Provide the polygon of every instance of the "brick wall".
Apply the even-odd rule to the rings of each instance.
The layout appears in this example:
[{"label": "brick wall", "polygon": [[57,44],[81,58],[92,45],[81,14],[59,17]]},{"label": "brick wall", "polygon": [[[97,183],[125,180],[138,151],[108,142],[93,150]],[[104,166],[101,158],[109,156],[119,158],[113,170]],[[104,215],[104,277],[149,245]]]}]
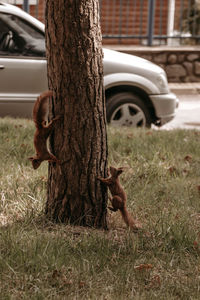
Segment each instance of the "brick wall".
[{"label": "brick wall", "polygon": [[[39,0],[38,2],[38,6],[36,5],[31,5],[29,6],[30,14],[38,19],[43,22],[44,22],[45,14],[45,0]],[[21,8],[22,8],[22,5],[16,5]]]},{"label": "brick wall", "polygon": [[[115,34],[116,36],[119,32],[123,35],[132,35],[137,36],[141,34],[147,35],[148,17],[148,0],[140,0],[130,1],[124,0],[122,5],[120,0],[101,0],[101,19],[102,33],[106,35]],[[161,6],[161,1],[156,1],[155,18],[155,27],[154,34],[157,35],[162,34],[166,34],[167,30],[167,20],[168,4],[168,0],[165,0]],[[30,14],[37,18],[44,23],[45,11],[45,0],[39,0],[39,4],[38,7],[34,5],[30,5]],[[139,44],[141,39],[129,39],[121,38],[119,39],[104,39],[104,44]],[[162,17],[160,17],[160,13],[162,10]],[[162,22],[162,28],[161,25],[161,20]],[[176,0],[179,2],[181,0]]]},{"label": "brick wall", "polygon": [[187,17],[189,13],[189,10],[194,3],[195,0],[176,0],[176,6],[174,22],[174,29],[176,30],[180,30],[180,29],[183,25],[180,20],[181,17]]},{"label": "brick wall", "polygon": [[[106,0],[102,0],[101,19],[102,33],[108,35],[121,33],[121,35],[133,35],[131,36],[147,35],[148,29],[148,19],[149,15],[148,8],[148,0],[124,1],[122,5],[120,0],[110,1]],[[167,20],[168,4],[168,0],[164,1],[162,5],[160,1],[156,1],[155,16],[155,24],[154,35],[167,34]],[[111,44],[121,43],[122,44],[136,44],[140,43],[140,39],[125,39],[123,37],[117,40],[110,40],[108,39],[104,40],[104,43]]]},{"label": "brick wall", "polygon": [[44,22],[45,14],[45,1],[43,0],[39,0],[38,3],[38,7],[37,7],[33,5],[30,6],[30,14],[36,17],[41,21]]}]

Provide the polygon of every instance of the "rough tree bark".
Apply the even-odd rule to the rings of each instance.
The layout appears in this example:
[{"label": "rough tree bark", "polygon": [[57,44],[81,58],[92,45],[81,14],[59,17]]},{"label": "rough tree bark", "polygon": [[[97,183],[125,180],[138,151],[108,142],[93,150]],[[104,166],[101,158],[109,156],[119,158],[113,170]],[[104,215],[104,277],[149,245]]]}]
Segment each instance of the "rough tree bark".
[{"label": "rough tree bark", "polygon": [[49,86],[54,92],[54,98],[50,110],[50,116],[62,115],[63,119],[58,123],[51,139],[51,147],[53,152],[62,162],[61,166],[53,164],[49,165],[48,187],[46,209],[46,213],[53,221],[66,222],[80,225],[107,228],[106,214],[107,198],[107,191],[96,178],[107,175],[107,143],[105,113],[105,103],[103,87],[102,41],[99,17],[99,5],[98,0],[46,0],[46,39]]}]

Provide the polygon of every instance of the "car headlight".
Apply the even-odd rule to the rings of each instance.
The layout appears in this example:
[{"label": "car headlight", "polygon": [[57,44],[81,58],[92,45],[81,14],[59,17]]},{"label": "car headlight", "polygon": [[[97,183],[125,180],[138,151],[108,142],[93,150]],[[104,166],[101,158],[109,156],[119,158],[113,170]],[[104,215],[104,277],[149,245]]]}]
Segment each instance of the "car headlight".
[{"label": "car headlight", "polygon": [[157,84],[159,89],[161,93],[169,93],[169,90],[167,78],[165,73],[161,73],[161,75],[160,73],[158,77],[157,75]]}]

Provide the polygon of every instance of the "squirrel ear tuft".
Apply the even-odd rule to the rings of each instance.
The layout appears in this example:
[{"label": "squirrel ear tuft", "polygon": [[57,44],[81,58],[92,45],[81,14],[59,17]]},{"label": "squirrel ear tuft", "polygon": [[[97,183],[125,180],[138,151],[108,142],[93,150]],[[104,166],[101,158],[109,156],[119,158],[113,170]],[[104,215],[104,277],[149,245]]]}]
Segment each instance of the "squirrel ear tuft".
[{"label": "squirrel ear tuft", "polygon": [[32,164],[33,168],[36,169],[40,166],[41,162],[39,159],[34,159],[33,157]]},{"label": "squirrel ear tuft", "polygon": [[117,174],[119,175],[123,173],[124,169],[125,168],[121,167],[117,169]]},{"label": "squirrel ear tuft", "polygon": [[123,170],[118,169],[117,172],[118,176],[119,175],[123,173]]}]

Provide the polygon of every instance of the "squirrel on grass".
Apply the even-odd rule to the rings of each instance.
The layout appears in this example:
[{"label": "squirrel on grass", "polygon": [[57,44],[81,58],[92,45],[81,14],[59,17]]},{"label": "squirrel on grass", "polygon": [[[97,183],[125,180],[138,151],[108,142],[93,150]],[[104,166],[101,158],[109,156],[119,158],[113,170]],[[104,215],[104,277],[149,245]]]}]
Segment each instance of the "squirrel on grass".
[{"label": "squirrel on grass", "polygon": [[126,206],[127,197],[125,192],[119,181],[119,175],[123,172],[123,168],[118,168],[110,167],[110,172],[111,176],[107,178],[98,177],[98,181],[99,180],[108,187],[111,193],[112,197],[110,200],[112,204],[112,207],[107,207],[111,210],[115,212],[119,209],[122,216],[122,217],[127,226],[135,230],[137,230],[142,227],[132,218],[132,217],[129,213]]},{"label": "squirrel on grass", "polygon": [[56,121],[60,119],[60,116],[58,116],[53,119],[46,125],[46,120],[48,113],[48,101],[49,97],[52,97],[53,95],[52,91],[48,90],[50,91],[43,92],[37,99],[34,105],[33,112],[33,120],[35,124],[36,130],[34,136],[34,144],[36,152],[36,155],[32,157],[29,157],[29,159],[32,163],[33,169],[37,169],[44,160],[48,160],[50,162],[55,162],[59,164],[60,164],[60,161],[52,154],[51,154],[47,148],[47,140],[53,129]]}]

